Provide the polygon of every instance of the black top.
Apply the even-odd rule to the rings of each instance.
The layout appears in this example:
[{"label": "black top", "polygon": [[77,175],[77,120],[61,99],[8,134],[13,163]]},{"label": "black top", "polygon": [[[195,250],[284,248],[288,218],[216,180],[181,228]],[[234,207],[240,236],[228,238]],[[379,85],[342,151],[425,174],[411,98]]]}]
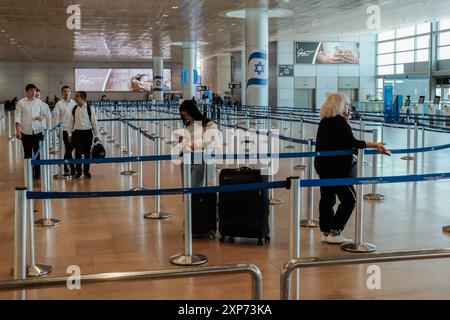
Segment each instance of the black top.
[{"label": "black top", "polygon": [[[316,151],[319,152],[328,151],[349,150],[362,149],[367,148],[365,141],[356,140],[353,135],[352,130],[346,119],[341,116],[334,116],[336,117],[322,119],[319,125],[316,140]],[[351,177],[353,156],[351,155],[344,155],[346,156],[326,157],[317,157],[314,162],[316,171],[321,178],[344,178]]]}]

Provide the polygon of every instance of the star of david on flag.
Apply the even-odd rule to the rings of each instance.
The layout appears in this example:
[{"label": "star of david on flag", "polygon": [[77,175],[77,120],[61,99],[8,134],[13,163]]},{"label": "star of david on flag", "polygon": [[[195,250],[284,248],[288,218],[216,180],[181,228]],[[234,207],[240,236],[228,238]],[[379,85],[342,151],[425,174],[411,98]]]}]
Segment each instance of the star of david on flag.
[{"label": "star of david on flag", "polygon": [[268,57],[267,53],[255,51],[250,55],[248,59],[247,70],[248,76],[247,87],[254,86],[266,86],[268,83],[268,76],[265,71],[268,61]]}]

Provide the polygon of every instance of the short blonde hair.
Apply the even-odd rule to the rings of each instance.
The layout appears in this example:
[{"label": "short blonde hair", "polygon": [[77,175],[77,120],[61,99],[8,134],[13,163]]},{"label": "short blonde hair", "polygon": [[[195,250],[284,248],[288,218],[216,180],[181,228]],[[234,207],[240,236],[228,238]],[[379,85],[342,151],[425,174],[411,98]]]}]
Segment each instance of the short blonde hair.
[{"label": "short blonde hair", "polygon": [[334,117],[339,115],[343,115],[343,114],[345,110],[345,106],[346,104],[350,105],[350,100],[348,96],[346,94],[342,93],[333,93],[328,96],[328,97],[326,101],[322,107],[320,113],[320,117],[321,119]]}]

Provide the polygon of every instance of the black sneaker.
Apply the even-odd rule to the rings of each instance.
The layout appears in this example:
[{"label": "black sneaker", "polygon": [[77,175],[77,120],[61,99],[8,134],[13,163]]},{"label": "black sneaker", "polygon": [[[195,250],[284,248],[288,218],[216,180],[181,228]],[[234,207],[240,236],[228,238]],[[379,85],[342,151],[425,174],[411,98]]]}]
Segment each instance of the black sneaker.
[{"label": "black sneaker", "polygon": [[76,178],[76,179],[81,180],[83,178],[83,174],[81,173],[77,173]]},{"label": "black sneaker", "polygon": [[84,176],[89,179],[91,179],[92,176],[91,175],[89,172],[84,172]]}]

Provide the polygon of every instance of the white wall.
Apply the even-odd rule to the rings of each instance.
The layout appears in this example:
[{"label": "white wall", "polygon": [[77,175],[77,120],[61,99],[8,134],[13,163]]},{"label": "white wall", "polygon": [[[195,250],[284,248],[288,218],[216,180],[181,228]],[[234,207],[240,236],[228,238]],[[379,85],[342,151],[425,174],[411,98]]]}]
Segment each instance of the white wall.
[{"label": "white wall", "polygon": [[294,77],[288,78],[278,77],[278,105],[290,106],[294,106],[295,87],[294,85],[296,77],[314,77],[316,80],[316,101],[317,109],[319,109],[325,101],[329,93],[338,91],[338,78],[349,77],[359,78],[359,100],[364,102],[366,95],[374,95],[376,87],[376,66],[375,62],[376,56],[376,35],[368,35],[359,37],[332,37],[325,39],[298,39],[297,41],[352,41],[360,43],[360,64],[356,66],[354,65],[342,65],[338,66],[328,65],[316,65],[294,64],[294,52],[295,41],[284,41],[278,41],[277,52],[278,65],[285,64],[294,65]]},{"label": "white wall", "polygon": [[[152,68],[152,64],[136,63],[36,63],[7,62],[0,62],[0,100],[9,100],[16,96],[21,98],[24,94],[24,87],[29,83],[33,83],[40,88],[43,97],[56,95],[60,96],[60,90],[63,85],[69,85],[74,91],[74,68]],[[110,92],[105,94],[112,100],[124,99],[135,100],[141,100],[146,98],[147,93]],[[172,69],[172,86],[173,90],[181,90],[181,64],[174,64],[168,63],[164,67]],[[88,93],[88,99],[96,100],[100,98],[103,93],[99,92]]]}]

